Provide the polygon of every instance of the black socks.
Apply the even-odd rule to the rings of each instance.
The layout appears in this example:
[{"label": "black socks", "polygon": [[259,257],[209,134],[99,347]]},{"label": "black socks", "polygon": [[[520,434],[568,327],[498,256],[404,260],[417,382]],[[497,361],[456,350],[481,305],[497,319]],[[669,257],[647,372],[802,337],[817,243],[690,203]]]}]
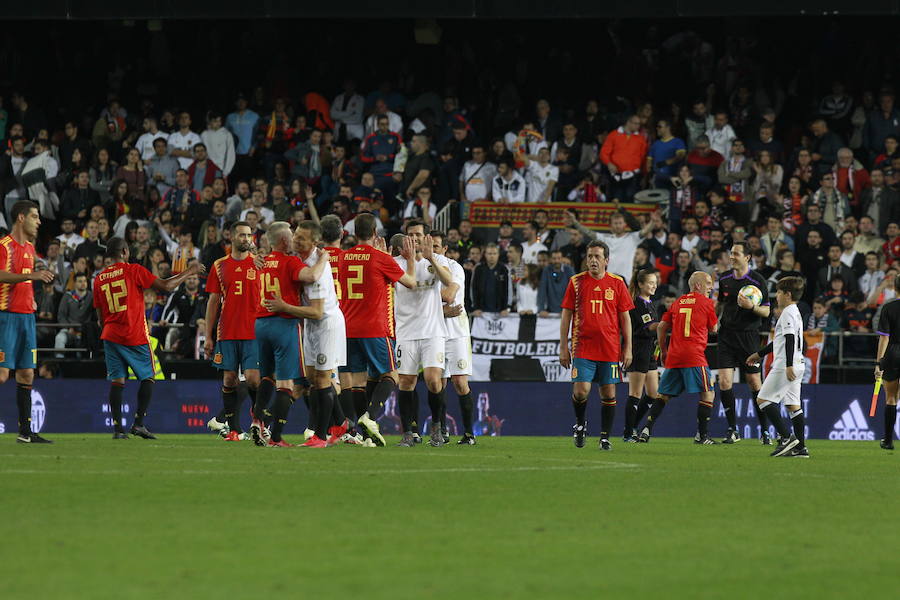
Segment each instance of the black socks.
[{"label": "black socks", "polygon": [[474,413],[474,402],[472,398],[471,391],[459,397],[460,408],[463,422],[464,433],[469,434],[473,434]]},{"label": "black socks", "polygon": [[428,393],[428,404],[431,411],[432,419],[432,426],[440,428],[441,423],[442,414],[441,405],[442,407],[441,398],[441,392],[436,393],[429,390]]},{"label": "black socks", "polygon": [[279,388],[276,393],[274,402],[271,411],[274,418],[271,429],[271,441],[278,442],[282,440],[282,434],[284,426],[287,422],[287,418],[293,401],[291,390],[286,388]]},{"label": "black socks", "polygon": [[[724,409],[729,429],[733,430],[737,430],[736,420],[735,401],[735,397],[733,389],[729,389],[727,390],[721,390],[721,402]],[[757,409],[759,411],[758,406]]]},{"label": "black socks", "polygon": [[32,385],[17,383],[16,388],[16,401],[19,417],[18,424],[20,434],[27,435],[31,433],[31,416],[32,410],[31,395]]},{"label": "black socks", "polygon": [[626,436],[631,436],[633,433],[637,423],[636,416],[640,399],[634,396],[628,396],[626,407],[624,434]]},{"label": "black socks", "polygon": [[766,415],[782,438],[786,440],[790,437],[791,431],[782,420],[780,414],[780,408],[778,404],[770,403],[763,408],[757,406],[757,410],[764,411]]},{"label": "black socks", "polygon": [[657,420],[665,408],[667,403],[666,399],[660,397],[655,399],[650,409],[646,424],[645,426],[651,431]]},{"label": "black socks", "polygon": [[708,428],[711,417],[712,409],[712,403],[707,404],[702,401],[698,403],[697,412],[698,432],[701,438],[708,436]]},{"label": "black socks", "polygon": [[794,436],[798,439],[800,448],[805,447],[805,417],[802,408],[790,413],[794,434]]},{"label": "black socks", "polygon": [[353,393],[352,389],[342,389],[338,399],[342,410],[346,418],[350,419],[351,425],[355,425],[357,418],[356,410],[353,399]]},{"label": "black socks", "polygon": [[399,390],[397,396],[398,412],[400,417],[402,433],[406,433],[412,431],[413,429],[411,425],[411,406],[413,402],[414,391],[409,391]]},{"label": "black socks", "polygon": [[134,426],[143,426],[143,421],[148,409],[152,396],[153,387],[154,383],[152,379],[145,379],[140,382],[140,384],[137,397],[138,401],[137,411],[135,415],[134,422]]},{"label": "black socks", "polygon": [[318,437],[323,440],[327,440],[328,436],[328,430],[331,424],[336,398],[336,394],[334,389],[330,384],[327,388],[316,390],[317,394],[318,416],[315,429]]},{"label": "black socks", "polygon": [[236,388],[233,387],[223,386],[222,391],[223,407],[223,417],[224,419],[232,430],[238,430],[239,426],[236,424],[237,420],[237,393]]},{"label": "black socks", "polygon": [[893,440],[894,427],[895,425],[897,414],[897,405],[885,405],[885,425],[884,440],[889,442]]},{"label": "black socks", "polygon": [[262,378],[256,395],[256,399],[253,408],[253,415],[256,420],[263,421],[273,394],[275,390],[275,381],[268,377]]},{"label": "black socks", "polygon": [[601,399],[601,422],[600,439],[608,439],[612,428],[615,414],[616,400],[615,398],[604,399]]},{"label": "black socks", "polygon": [[374,420],[392,392],[393,392],[396,386],[392,379],[386,377],[377,383],[374,387],[368,409],[369,417]]},{"label": "black socks", "polygon": [[751,390],[752,399],[752,403],[755,409],[756,415],[761,429],[759,430],[762,432],[766,432],[768,429],[768,420],[764,411],[760,410],[758,405],[756,401],[760,390]]},{"label": "black socks", "polygon": [[583,426],[585,423],[585,417],[587,405],[587,398],[580,400],[574,396],[572,398],[573,407],[575,412],[576,420],[576,424]]},{"label": "black socks", "polygon": [[124,433],[122,422],[122,401],[124,389],[124,384],[113,382],[111,382],[109,397],[109,404],[114,426],[114,431],[118,433]]}]

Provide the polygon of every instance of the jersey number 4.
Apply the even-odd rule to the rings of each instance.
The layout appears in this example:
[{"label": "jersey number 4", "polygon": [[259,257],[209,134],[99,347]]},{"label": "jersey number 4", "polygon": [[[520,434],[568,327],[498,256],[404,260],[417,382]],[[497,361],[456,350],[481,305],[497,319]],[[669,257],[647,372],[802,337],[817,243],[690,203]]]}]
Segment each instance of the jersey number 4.
[{"label": "jersey number 4", "polygon": [[122,300],[127,294],[126,282],[122,280],[117,280],[102,285],[101,287],[106,299],[108,308],[110,313],[117,313],[127,311],[127,305],[122,305]]}]

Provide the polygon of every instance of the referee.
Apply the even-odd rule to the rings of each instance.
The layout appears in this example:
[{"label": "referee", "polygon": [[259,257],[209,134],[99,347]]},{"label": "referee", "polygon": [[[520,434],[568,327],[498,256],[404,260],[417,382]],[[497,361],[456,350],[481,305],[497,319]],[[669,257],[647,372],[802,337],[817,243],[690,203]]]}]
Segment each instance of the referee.
[{"label": "referee", "polygon": [[[730,255],[733,269],[720,276],[717,303],[717,312],[720,316],[720,327],[718,335],[718,376],[721,399],[728,423],[728,430],[722,443],[733,444],[741,440],[737,431],[733,374],[735,368],[740,368],[751,391],[754,405],[761,386],[760,365],[748,366],[745,360],[759,348],[761,319],[770,317],[768,286],[765,278],[749,268],[750,248],[748,242],[740,241],[733,244]],[[754,285],[762,292],[762,299],[759,306],[754,306],[751,301],[739,295],[739,290],[747,285]],[[771,445],[768,433],[768,423],[764,413],[756,409],[761,431],[761,444]]]},{"label": "referee", "polygon": [[[900,376],[900,300],[894,299],[883,306],[878,324],[877,331],[880,336],[876,356],[875,376],[883,378],[886,402],[885,413],[884,436],[880,444],[883,449],[894,450],[893,436],[897,413],[898,387]],[[894,285],[900,297],[900,278],[895,278]]]}]

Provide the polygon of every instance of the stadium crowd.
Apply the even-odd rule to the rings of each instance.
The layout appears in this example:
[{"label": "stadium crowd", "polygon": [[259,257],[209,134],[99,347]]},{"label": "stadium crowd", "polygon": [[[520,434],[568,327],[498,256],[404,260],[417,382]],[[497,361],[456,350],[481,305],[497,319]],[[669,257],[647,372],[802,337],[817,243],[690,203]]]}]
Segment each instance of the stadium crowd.
[{"label": "stadium crowd", "polygon": [[[418,88],[406,62],[395,75],[364,88],[348,76],[337,89],[320,87],[287,97],[279,84],[259,85],[199,108],[168,98],[163,85],[132,91],[123,82],[127,68],[115,65],[93,111],[41,109],[50,99],[13,85],[0,101],[0,195],[4,200],[3,220],[14,202],[26,197],[38,202],[43,220],[39,268],[54,270],[58,278],[36,290],[38,323],[81,324],[73,328],[39,327],[39,347],[98,347],[89,283],[104,266],[104,245],[114,235],[128,240],[132,259],[162,278],[184,271],[193,260],[208,266],[230,251],[229,224],[241,219],[251,223],[258,248],[266,252],[266,226],[276,220],[297,223],[331,213],[344,223],[346,248],[354,245],[354,217],[368,211],[378,218],[385,236],[398,232],[411,217],[431,222],[448,205],[450,257],[465,266],[470,312],[558,315],[568,277],[582,269],[587,243],[599,234],[580,225],[578,209],[568,210],[564,229],[549,228],[547,211],[536,206],[531,221],[517,230],[511,223],[475,230],[465,216],[472,201],[533,204],[656,201],[660,208],[649,216],[634,216],[622,205],[601,237],[612,249],[610,270],[630,279],[634,270],[652,266],[661,272],[660,301],[667,303],[686,291],[690,275],[699,269],[715,275],[730,269],[728,249],[734,241],[747,240],[753,250],[753,266],[774,286],[781,277],[801,274],[809,284],[800,307],[809,330],[872,332],[877,309],[894,296],[892,283],[900,266],[900,114],[891,84],[869,83],[851,88],[834,71],[821,93],[800,79],[771,75],[776,69],[752,37],[729,37],[719,49],[692,30],[649,41],[636,59],[638,72],[653,81],[678,82],[680,92],[648,92],[629,84],[586,98],[557,89],[543,97],[526,98],[520,72],[472,85]],[[200,357],[206,300],[203,283],[194,275],[168,297],[147,292],[144,307],[164,348],[181,356]],[[872,338],[856,338],[850,343],[859,356],[871,356]],[[615,47],[616,29],[606,32]]]}]

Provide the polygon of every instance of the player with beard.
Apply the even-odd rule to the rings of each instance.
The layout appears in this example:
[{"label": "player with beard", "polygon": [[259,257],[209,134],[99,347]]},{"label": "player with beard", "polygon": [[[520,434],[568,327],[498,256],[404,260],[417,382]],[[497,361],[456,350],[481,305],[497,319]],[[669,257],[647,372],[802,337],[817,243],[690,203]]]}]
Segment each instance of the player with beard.
[{"label": "player with beard", "polygon": [[[615,385],[621,381],[621,368],[628,369],[632,362],[632,335],[630,313],[634,305],[623,278],[607,271],[610,250],[604,241],[595,240],[588,244],[586,260],[588,270],[571,277],[563,299],[560,329],[560,363],[564,368],[572,367],[573,394],[572,398],[576,419],[573,431],[575,447],[583,448],[587,431],[586,410],[591,383],[598,382],[602,405],[601,410],[600,448],[605,451],[612,450],[609,438],[615,415],[616,395]],[[570,327],[572,345],[569,349]]]},{"label": "player with beard", "polygon": [[[454,283],[458,286],[452,301],[445,301],[444,314],[448,335],[445,347],[445,358],[444,379],[442,395],[443,415],[442,420],[442,433],[445,443],[449,441],[446,420],[446,401],[443,396],[446,392],[447,384],[452,383],[458,395],[463,424],[463,436],[457,443],[461,445],[476,445],[474,433],[474,403],[469,385],[469,378],[472,374],[472,358],[469,322],[465,307],[465,273],[461,265],[456,261],[448,259],[449,269]],[[444,257],[448,248],[445,235],[440,232],[431,232],[434,253]]]},{"label": "player with beard", "polygon": [[10,234],[0,239],[0,385],[9,379],[10,370],[15,370],[16,390],[16,401],[19,417],[17,443],[52,443],[31,430],[31,393],[37,352],[34,290],[32,282],[51,283],[55,277],[50,270],[34,271],[34,262],[36,253],[32,244],[41,222],[37,204],[31,201],[21,201],[14,204],[10,213],[12,228]]},{"label": "player with beard", "polygon": [[[206,290],[209,294],[206,312],[206,337],[204,348],[206,357],[213,360],[213,366],[223,372],[222,398],[223,402],[223,421],[220,433],[226,441],[239,441],[246,438],[240,428],[240,401],[237,394],[238,372],[242,371],[246,380],[252,407],[260,381],[258,351],[255,336],[255,322],[260,293],[259,277],[251,252],[254,248],[252,229],[248,223],[240,220],[231,226],[232,249],[229,255],[215,261],[207,279]],[[208,426],[213,430],[220,420],[214,417]]]},{"label": "player with beard", "polygon": [[[445,345],[448,334],[443,312],[443,301],[454,301],[459,287],[453,280],[448,259],[434,253],[434,241],[427,233],[426,224],[418,219],[411,219],[406,226],[406,240],[415,243],[415,268],[416,286],[409,289],[395,286],[395,314],[397,321],[397,351],[400,391],[398,395],[399,410],[404,431],[400,447],[411,447],[414,443],[413,434],[415,425],[411,417],[411,407],[416,404],[415,389],[420,368],[428,391],[428,402],[432,415],[432,427],[429,445],[436,447],[445,444],[441,424],[445,408],[442,400],[443,378],[445,363]],[[395,260],[399,267],[406,260],[398,256]]]},{"label": "player with beard", "polygon": [[[337,393],[333,384],[333,376],[337,368],[346,364],[346,332],[344,318],[339,306],[331,269],[326,267],[315,282],[304,285],[302,297],[304,306],[292,306],[277,296],[263,303],[269,311],[288,314],[304,319],[303,336],[303,349],[306,377],[311,385],[309,406],[316,406],[314,428],[315,434],[302,446],[319,448],[336,443],[347,431],[347,425],[337,400]],[[293,240],[294,250],[307,266],[316,265],[323,251],[315,247],[321,238],[321,227],[312,221],[303,221],[297,225]],[[335,409],[338,413],[339,426],[331,427],[332,418]]]},{"label": "player with beard", "polygon": [[[730,254],[732,269],[719,277],[718,286],[717,310],[721,323],[718,339],[718,377],[722,403],[728,424],[728,430],[722,443],[731,444],[738,442],[741,438],[737,430],[735,397],[733,389],[733,373],[736,368],[741,370],[751,391],[754,407],[762,384],[760,365],[747,365],[747,358],[756,352],[760,343],[761,319],[768,319],[770,312],[768,288],[766,279],[756,271],[750,269],[750,248],[748,242],[734,242]],[[762,292],[762,299],[758,307],[738,292],[746,285],[756,286]],[[771,445],[768,431],[768,420],[763,411],[756,409],[761,432],[760,440],[763,445]]]}]

